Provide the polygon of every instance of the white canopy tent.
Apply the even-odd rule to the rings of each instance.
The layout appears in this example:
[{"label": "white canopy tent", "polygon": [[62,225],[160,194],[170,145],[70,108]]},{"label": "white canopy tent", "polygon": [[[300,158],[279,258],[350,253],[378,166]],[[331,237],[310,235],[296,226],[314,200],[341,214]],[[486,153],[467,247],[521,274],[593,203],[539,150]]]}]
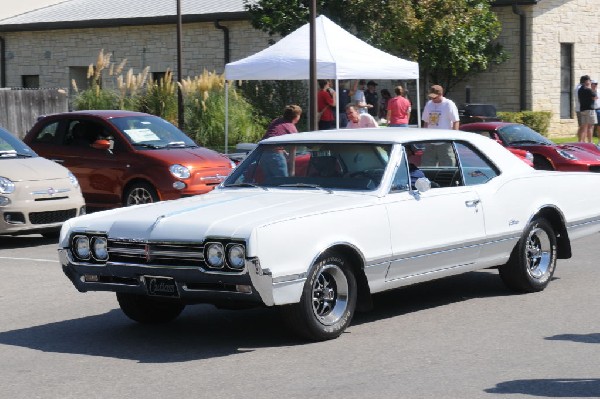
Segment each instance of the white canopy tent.
[{"label": "white canopy tent", "polygon": [[[315,19],[316,41],[316,59],[317,79],[336,79],[336,93],[339,93],[339,80],[350,79],[394,79],[415,80],[418,89],[419,72],[418,63],[405,60],[382,51],[362,41],[333,22],[322,14]],[[225,76],[226,82],[230,80],[309,80],[310,42],[310,24],[307,23],[273,45],[249,57],[225,65]],[[228,122],[228,110],[226,110],[226,146],[227,148]],[[417,89],[417,110],[420,115],[420,103],[419,94]]]}]

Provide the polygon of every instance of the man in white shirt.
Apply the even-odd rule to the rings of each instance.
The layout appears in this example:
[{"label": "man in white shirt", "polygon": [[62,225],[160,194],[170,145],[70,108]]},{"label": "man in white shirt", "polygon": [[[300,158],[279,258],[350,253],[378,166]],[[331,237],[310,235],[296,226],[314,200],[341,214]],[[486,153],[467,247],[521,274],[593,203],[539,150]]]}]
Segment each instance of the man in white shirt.
[{"label": "man in white shirt", "polygon": [[346,106],[346,113],[348,121],[346,128],[378,128],[378,124],[376,120],[370,114],[366,113],[359,113],[356,104],[351,103]]},{"label": "man in white shirt", "polygon": [[[443,96],[443,88],[439,85],[434,85],[430,87],[428,96],[430,100],[425,106],[423,113],[423,127],[434,129],[447,129],[458,130],[460,123],[458,109],[453,101]],[[439,143],[426,144],[422,160],[422,165],[451,166],[455,166],[455,154],[451,145]]]}]

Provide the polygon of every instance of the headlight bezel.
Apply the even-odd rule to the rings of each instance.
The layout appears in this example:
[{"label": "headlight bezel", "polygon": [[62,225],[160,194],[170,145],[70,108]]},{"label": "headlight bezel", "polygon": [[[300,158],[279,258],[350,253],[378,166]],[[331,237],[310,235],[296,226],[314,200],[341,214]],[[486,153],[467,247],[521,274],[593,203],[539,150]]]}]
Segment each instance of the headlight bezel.
[{"label": "headlight bezel", "polygon": [[70,182],[73,187],[78,188],[80,187],[78,180],[75,175],[71,172],[69,170],[68,175],[68,177]]},{"label": "headlight bezel", "polygon": [[11,180],[9,178],[3,177],[0,176],[0,194],[10,194],[14,192],[15,190],[15,183]]},{"label": "headlight bezel", "polygon": [[[71,242],[71,246],[72,252],[76,259],[80,261],[86,261],[91,259],[91,254],[90,239],[87,235],[81,234],[77,234],[72,237]],[[87,253],[82,255],[81,248],[87,249]]]},{"label": "headlight bezel", "polygon": [[179,164],[174,164],[169,167],[169,171],[175,178],[180,179],[187,179],[191,177],[191,170],[187,167],[183,165]]},{"label": "headlight bezel", "polygon": [[[204,248],[204,259],[207,266],[212,269],[223,269],[225,266],[225,261],[226,255],[225,250],[225,246],[220,242],[210,241],[212,242],[206,242]],[[211,253],[212,250],[220,252],[220,253]]]},{"label": "headlight bezel", "polygon": [[[219,238],[208,238],[204,244],[204,258],[205,268],[207,271],[235,273],[240,273],[246,270],[246,244],[244,241]],[[210,258],[215,255],[210,252],[216,248],[220,254],[217,260]]]},{"label": "headlight bezel", "polygon": [[[226,256],[229,267],[234,270],[243,270],[245,266],[246,255],[245,250],[245,246],[239,243],[229,243],[226,247]],[[231,258],[234,256],[235,254],[235,258]]]},{"label": "headlight bezel", "polygon": [[[108,251],[108,239],[106,234],[102,233],[90,233],[74,232],[71,237],[70,242],[70,250],[73,257],[76,262],[83,262],[97,264],[105,264],[109,261],[110,255]],[[80,251],[87,245],[87,250],[84,252]],[[97,247],[99,243],[101,247]]]}]

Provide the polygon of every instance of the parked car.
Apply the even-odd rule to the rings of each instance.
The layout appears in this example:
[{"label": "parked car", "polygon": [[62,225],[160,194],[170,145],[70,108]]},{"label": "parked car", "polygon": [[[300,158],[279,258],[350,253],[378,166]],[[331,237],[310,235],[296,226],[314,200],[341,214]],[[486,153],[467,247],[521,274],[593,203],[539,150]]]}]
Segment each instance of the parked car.
[{"label": "parked car", "polygon": [[235,165],[226,157],[214,151],[199,146],[173,125],[158,117],[138,112],[97,110],[55,114],[40,118],[24,139],[36,152],[63,165],[73,172],[80,182],[83,194],[89,207],[108,208],[166,200],[206,193],[222,182]]},{"label": "parked car", "polygon": [[510,149],[517,149],[529,151],[533,156],[533,164],[536,169],[545,170],[600,172],[600,150],[597,145],[590,143],[576,143],[556,144],[532,129],[522,124],[501,122],[481,122],[461,125],[461,130],[469,132],[475,132],[490,138]]},{"label": "parked car", "polygon": [[45,237],[57,238],[62,223],[68,219],[85,213],[85,206],[78,182],[75,176],[65,168],[51,161],[38,156],[35,152],[15,136],[0,127],[0,213],[2,217],[0,224],[0,235],[12,235],[41,233]]},{"label": "parked car", "polygon": [[[205,302],[223,306],[278,306],[292,329],[311,340],[324,340],[338,337],[349,325],[356,309],[369,309],[372,294],[424,281],[495,266],[506,286],[518,292],[543,291],[552,279],[557,259],[571,257],[571,240],[600,231],[600,174],[535,171],[493,140],[460,131],[421,129],[355,129],[283,135],[262,141],[219,187],[209,194],[178,200],[111,210],[72,219],[62,227],[58,253],[65,274],[79,291],[115,291],[120,308],[129,318],[142,323],[167,322],[177,317],[186,305]],[[449,161],[443,167],[429,158],[443,146]],[[424,149],[421,155],[415,157],[414,149]]]}]

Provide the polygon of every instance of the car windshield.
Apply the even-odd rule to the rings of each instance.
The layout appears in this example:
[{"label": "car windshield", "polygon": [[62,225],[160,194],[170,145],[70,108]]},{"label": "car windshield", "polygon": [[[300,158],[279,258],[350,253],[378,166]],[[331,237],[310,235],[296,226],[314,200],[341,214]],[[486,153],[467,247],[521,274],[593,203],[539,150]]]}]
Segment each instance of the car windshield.
[{"label": "car windshield", "polygon": [[197,147],[197,144],[176,127],[163,119],[153,116],[129,116],[111,119],[111,123],[117,127],[133,145],[141,149],[177,148],[188,147]]},{"label": "car windshield", "polygon": [[37,157],[37,154],[29,147],[6,130],[0,129],[0,159],[10,159],[18,157]]},{"label": "car windshield", "polygon": [[225,188],[248,187],[260,187],[264,188],[275,187],[294,189],[312,189],[329,191],[335,189],[367,191],[374,190],[379,186],[385,169],[389,161],[392,145],[388,144],[366,143],[287,143],[283,144],[260,144],[249,156],[226,180],[223,185]]},{"label": "car windshield", "polygon": [[510,124],[502,127],[498,129],[498,132],[503,141],[508,145],[525,145],[529,144],[536,145],[554,145],[554,143],[543,136],[525,125],[515,124]]}]

